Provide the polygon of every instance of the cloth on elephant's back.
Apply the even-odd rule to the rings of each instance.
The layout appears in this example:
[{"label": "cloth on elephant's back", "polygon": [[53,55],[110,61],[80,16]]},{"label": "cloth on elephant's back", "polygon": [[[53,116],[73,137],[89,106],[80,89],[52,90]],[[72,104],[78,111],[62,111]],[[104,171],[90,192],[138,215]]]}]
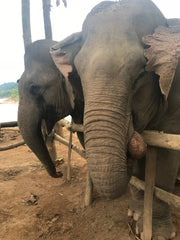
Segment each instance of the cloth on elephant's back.
[{"label": "cloth on elephant's back", "polygon": [[150,48],[146,48],[144,52],[146,58],[148,59],[146,67],[146,70],[150,72],[154,71],[154,72],[160,76],[159,84],[162,93],[165,97],[167,99],[170,90],[175,74],[178,63],[180,56],[180,26],[175,26],[167,27],[159,26],[155,31],[153,35],[150,35],[143,37],[143,42]]}]

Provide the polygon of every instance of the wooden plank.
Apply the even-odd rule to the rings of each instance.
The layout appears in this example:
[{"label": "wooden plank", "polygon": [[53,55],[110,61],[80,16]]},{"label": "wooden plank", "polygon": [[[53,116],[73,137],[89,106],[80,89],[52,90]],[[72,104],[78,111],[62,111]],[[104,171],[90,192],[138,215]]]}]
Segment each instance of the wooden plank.
[{"label": "wooden plank", "polygon": [[144,202],[144,207],[143,226],[143,240],[151,240],[152,236],[152,217],[153,201],[153,197],[155,181],[156,169],[156,164],[157,152],[156,148],[148,146],[147,150],[146,159],[145,181],[145,185]]},{"label": "wooden plank", "polygon": [[180,135],[172,134],[166,134],[162,132],[154,131],[144,131],[142,134],[144,140],[148,145],[156,147],[160,147],[169,149],[176,150],[180,151]]},{"label": "wooden plank", "polygon": [[[166,191],[159,188],[155,186],[154,189],[154,193],[157,198],[167,203],[171,206],[175,208],[180,209],[180,197],[177,196],[171,193],[167,192]],[[136,187],[137,189],[142,190],[144,191],[145,189],[145,185],[144,181],[141,180],[133,176],[132,175],[130,182],[130,184]]]}]

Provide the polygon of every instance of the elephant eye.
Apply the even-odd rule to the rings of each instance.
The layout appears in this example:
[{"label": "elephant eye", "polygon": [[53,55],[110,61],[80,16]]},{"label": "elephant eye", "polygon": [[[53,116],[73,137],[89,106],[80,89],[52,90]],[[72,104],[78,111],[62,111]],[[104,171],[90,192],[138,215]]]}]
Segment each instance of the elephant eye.
[{"label": "elephant eye", "polygon": [[37,94],[39,90],[39,86],[37,85],[31,85],[30,89],[30,93],[33,95],[37,95]]}]

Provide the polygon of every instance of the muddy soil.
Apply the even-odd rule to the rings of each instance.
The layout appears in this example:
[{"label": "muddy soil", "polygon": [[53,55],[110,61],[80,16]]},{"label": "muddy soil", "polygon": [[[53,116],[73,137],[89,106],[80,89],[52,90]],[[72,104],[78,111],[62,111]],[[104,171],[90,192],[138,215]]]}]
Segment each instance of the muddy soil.
[{"label": "muddy soil", "polygon": [[[127,240],[136,239],[130,232],[127,222],[127,218],[128,200],[130,196],[129,189],[123,197],[113,200],[107,200],[101,199],[96,196],[91,206],[87,208],[83,208],[83,201],[85,189],[86,177],[86,161],[76,153],[72,151],[72,176],[70,184],[65,180],[68,152],[66,146],[56,142],[56,147],[58,154],[59,162],[58,170],[62,171],[64,175],[63,178],[55,179],[51,178],[46,172],[37,158],[26,145],[21,146],[17,148],[5,151],[0,151],[0,240],[39,240],[41,239],[50,240]],[[5,146],[19,141],[22,139],[18,130],[0,130],[0,146]],[[176,224],[178,230],[176,239],[180,240],[180,210],[173,209],[173,220]],[[73,143],[80,146],[75,133],[73,136]],[[180,186],[177,184],[175,193],[180,196]],[[64,129],[64,136],[68,140],[68,132]]]}]

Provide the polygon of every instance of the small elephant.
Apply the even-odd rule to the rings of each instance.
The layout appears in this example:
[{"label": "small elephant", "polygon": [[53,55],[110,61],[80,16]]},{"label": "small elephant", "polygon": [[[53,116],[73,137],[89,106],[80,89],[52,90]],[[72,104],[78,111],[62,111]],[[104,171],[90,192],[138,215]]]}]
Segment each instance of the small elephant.
[{"label": "small elephant", "polygon": [[[42,120],[45,120],[48,133],[50,133],[57,121],[69,115],[71,115],[74,122],[79,124],[83,123],[84,99],[82,89],[81,82],[75,68],[72,68],[68,78],[65,78],[57,68],[51,56],[50,49],[57,42],[49,40],[39,40],[29,45],[26,50],[24,59],[25,61],[25,70],[20,79],[18,84],[19,92],[18,123],[21,133],[26,143],[37,156],[44,165],[48,172],[53,177],[57,177],[59,176],[52,161],[42,136],[41,127]],[[78,132],[77,134],[82,145],[84,145],[84,138],[83,133]],[[74,43],[74,49],[77,49],[77,43],[72,41],[68,46],[68,51],[71,52],[71,48]]]},{"label": "small elephant", "polygon": [[[180,100],[179,96],[180,86],[180,71],[179,54],[178,44],[172,40],[174,33],[178,34],[178,29],[175,30],[169,27],[167,20],[151,0],[123,0],[118,2],[106,1],[99,4],[88,14],[83,24],[82,31],[80,36],[81,46],[74,57],[69,60],[69,51],[64,51],[61,55],[61,60],[57,66],[66,78],[74,65],[82,82],[84,101],[84,139],[88,169],[93,186],[100,195],[109,198],[115,198],[120,196],[126,191],[129,180],[129,160],[142,154],[133,153],[133,149],[139,149],[135,146],[131,148],[132,152],[128,152],[128,147],[131,142],[135,132],[142,133],[144,129],[163,131],[167,133],[180,134]],[[172,193],[180,163],[180,152],[158,148],[157,159],[156,185]],[[175,235],[175,228],[172,222],[169,205],[155,198],[153,213],[153,239],[172,239]],[[129,204],[129,217],[134,215],[137,222],[136,229],[138,234],[142,234],[143,212],[143,194],[132,189],[133,197]],[[134,169],[134,174],[144,180],[144,170],[145,160],[139,159]],[[173,25],[174,20],[168,22]],[[67,66],[64,71],[64,62]]]}]

